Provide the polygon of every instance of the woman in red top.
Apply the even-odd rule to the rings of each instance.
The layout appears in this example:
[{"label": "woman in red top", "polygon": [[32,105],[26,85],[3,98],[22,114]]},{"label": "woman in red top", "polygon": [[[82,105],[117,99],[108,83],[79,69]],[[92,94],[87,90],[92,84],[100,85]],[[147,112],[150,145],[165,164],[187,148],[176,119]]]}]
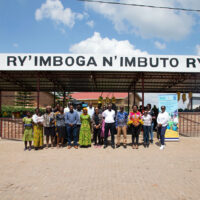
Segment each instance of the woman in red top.
[{"label": "woman in red top", "polygon": [[133,112],[130,112],[128,120],[128,124],[130,125],[132,136],[132,146],[133,144],[132,148],[135,149],[135,148],[138,149],[139,136],[140,132],[140,126],[142,122],[141,118],[141,114],[138,110],[138,106],[137,105],[133,105]]}]

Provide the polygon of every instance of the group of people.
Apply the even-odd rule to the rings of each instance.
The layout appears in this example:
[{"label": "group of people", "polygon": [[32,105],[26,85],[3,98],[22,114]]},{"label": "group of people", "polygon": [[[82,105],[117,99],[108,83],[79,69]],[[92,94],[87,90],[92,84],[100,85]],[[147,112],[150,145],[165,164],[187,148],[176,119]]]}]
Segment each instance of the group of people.
[{"label": "group of people", "polygon": [[[164,138],[166,129],[168,124],[169,116],[164,105],[161,107],[161,111],[158,115],[157,119],[151,107],[151,103],[147,105],[143,113],[139,112],[137,105],[133,105],[132,110],[129,114],[124,110],[124,106],[121,105],[118,112],[112,104],[108,104],[108,106],[98,107],[93,107],[91,102],[88,107],[82,108],[80,104],[75,109],[72,104],[68,104],[68,108],[63,108],[58,104],[54,110],[49,106],[47,107],[44,115],[41,114],[39,109],[35,109],[35,113],[32,117],[30,112],[27,112],[27,116],[23,118],[24,128],[24,133],[23,138],[25,145],[25,150],[31,150],[32,145],[32,141],[34,141],[34,146],[35,150],[42,149],[44,145],[43,140],[43,132],[46,138],[46,148],[52,147],[53,148],[56,143],[57,148],[64,147],[65,142],[67,142],[67,148],[71,150],[72,146],[76,149],[80,147],[91,147],[93,141],[96,148],[103,146],[103,148],[107,148],[108,144],[108,136],[111,136],[111,146],[113,149],[121,147],[121,132],[123,135],[123,141],[122,146],[127,149],[127,130],[129,130],[132,136],[132,142],[131,144],[133,149],[139,149],[139,135],[143,129],[143,146],[148,148],[154,137],[153,132],[154,123],[157,121],[161,145],[160,149],[164,149]],[[115,146],[115,134],[117,134],[117,141]],[[27,146],[29,141],[29,147]]]}]

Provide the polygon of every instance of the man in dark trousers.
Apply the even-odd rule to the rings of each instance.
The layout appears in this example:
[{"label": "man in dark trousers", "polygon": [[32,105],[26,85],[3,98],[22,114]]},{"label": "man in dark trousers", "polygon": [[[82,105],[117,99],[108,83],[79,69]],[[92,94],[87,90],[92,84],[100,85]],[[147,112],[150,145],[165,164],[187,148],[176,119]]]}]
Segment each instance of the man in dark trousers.
[{"label": "man in dark trousers", "polygon": [[115,123],[115,116],[116,114],[114,110],[112,110],[112,104],[109,104],[108,107],[108,109],[103,112],[102,115],[104,117],[105,121],[105,128],[104,143],[104,148],[107,148],[108,144],[107,137],[108,139],[108,133],[110,129],[111,137],[111,146],[114,150],[115,146],[114,137],[115,128],[116,130]]}]

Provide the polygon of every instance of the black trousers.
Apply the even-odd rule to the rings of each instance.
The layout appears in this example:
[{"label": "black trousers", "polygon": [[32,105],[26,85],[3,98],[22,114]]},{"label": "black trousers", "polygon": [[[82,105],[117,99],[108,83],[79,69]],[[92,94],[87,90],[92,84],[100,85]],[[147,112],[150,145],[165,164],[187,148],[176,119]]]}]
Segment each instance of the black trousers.
[{"label": "black trousers", "polygon": [[97,137],[98,139],[98,144],[100,144],[100,140],[101,128],[95,129],[97,128],[93,128],[93,137],[95,145],[97,144]]},{"label": "black trousers", "polygon": [[131,125],[131,129],[132,139],[132,143],[133,145],[136,144],[138,145],[139,140],[140,128],[140,124],[139,126],[135,126]]},{"label": "black trousers", "polygon": [[111,145],[112,145],[116,144],[114,142],[114,137],[115,127],[115,123],[105,123],[105,130],[104,141],[104,145],[107,145],[108,143],[107,139],[108,137],[108,133],[110,129],[111,137]]}]

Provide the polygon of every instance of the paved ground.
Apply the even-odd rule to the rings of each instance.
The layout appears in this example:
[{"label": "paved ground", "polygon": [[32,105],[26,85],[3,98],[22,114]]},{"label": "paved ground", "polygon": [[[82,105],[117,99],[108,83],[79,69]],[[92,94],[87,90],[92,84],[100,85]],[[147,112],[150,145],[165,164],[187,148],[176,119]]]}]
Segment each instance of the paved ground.
[{"label": "paved ground", "polygon": [[95,199],[100,200],[157,200],[189,200],[191,199],[200,200],[200,138],[182,138],[180,142],[168,142],[165,150],[161,152],[156,144],[151,145],[149,149],[144,149],[141,145],[139,150],[134,150],[129,147],[126,149],[121,148],[113,150],[110,147],[106,149],[97,149],[93,148],[87,149],[69,150],[65,149],[52,149],[37,151],[23,152],[23,143],[14,141],[0,140],[0,200],[47,200],[57,200],[91,200]]}]

